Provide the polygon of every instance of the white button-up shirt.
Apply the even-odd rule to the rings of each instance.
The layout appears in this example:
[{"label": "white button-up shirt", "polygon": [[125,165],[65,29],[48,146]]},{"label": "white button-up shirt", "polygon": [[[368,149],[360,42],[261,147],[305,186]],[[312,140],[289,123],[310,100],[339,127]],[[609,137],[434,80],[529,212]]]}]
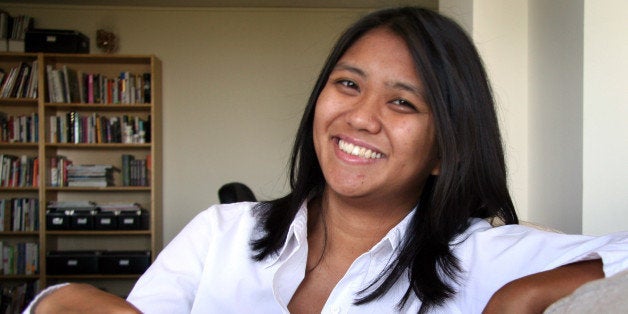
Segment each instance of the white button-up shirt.
[{"label": "white button-up shirt", "polygon": [[[212,206],[194,218],[159,255],[155,262],[139,280],[127,300],[146,313],[288,313],[287,305],[304,277],[308,252],[307,235],[307,210],[305,202],[290,227],[286,242],[278,255],[257,263],[251,258],[250,241],[260,234],[255,230],[256,220],[251,211],[254,202]],[[526,275],[580,260],[602,258],[607,277],[628,267],[628,232],[599,237],[551,233],[518,225],[493,228],[484,220],[474,219],[469,228],[452,242],[452,248],[463,270],[457,284],[452,283],[457,293],[442,306],[434,309],[434,313],[480,313],[493,293],[507,282]],[[398,311],[397,305],[408,287],[407,276],[403,276],[381,299],[359,306],[353,304],[358,292],[367,287],[396,255],[395,249],[402,242],[411,213],[370,250],[356,259],[331,293],[323,309],[323,313],[389,313]],[[421,303],[413,294],[401,312],[417,312]]]}]

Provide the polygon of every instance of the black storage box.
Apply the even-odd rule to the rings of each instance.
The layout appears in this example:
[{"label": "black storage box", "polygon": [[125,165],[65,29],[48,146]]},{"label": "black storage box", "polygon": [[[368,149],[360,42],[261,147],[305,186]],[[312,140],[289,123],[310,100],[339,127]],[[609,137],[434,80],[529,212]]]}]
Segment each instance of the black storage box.
[{"label": "black storage box", "polygon": [[66,230],[70,229],[70,216],[66,215],[64,211],[47,210],[46,215],[46,228],[49,230]]},{"label": "black storage box", "polygon": [[102,274],[143,274],[150,265],[150,251],[104,251],[99,259],[99,269]]},{"label": "black storage box", "polygon": [[65,212],[70,215],[70,226],[71,230],[94,230],[94,219],[95,211],[87,210],[74,210]]},{"label": "black storage box", "polygon": [[61,53],[89,53],[89,38],[80,32],[72,30],[37,29],[31,29],[26,32],[25,37],[25,52],[38,52]]},{"label": "black storage box", "polygon": [[121,211],[118,215],[118,230],[144,230],[148,229],[149,220],[147,211],[143,210],[139,210],[135,211]]},{"label": "black storage box", "polygon": [[114,212],[103,211],[98,213],[94,216],[94,230],[116,230],[118,223],[118,219]]},{"label": "black storage box", "polygon": [[64,275],[87,274],[95,274],[99,273],[98,265],[99,265],[98,261],[101,253],[100,251],[48,251],[46,258],[46,272],[50,275]]}]

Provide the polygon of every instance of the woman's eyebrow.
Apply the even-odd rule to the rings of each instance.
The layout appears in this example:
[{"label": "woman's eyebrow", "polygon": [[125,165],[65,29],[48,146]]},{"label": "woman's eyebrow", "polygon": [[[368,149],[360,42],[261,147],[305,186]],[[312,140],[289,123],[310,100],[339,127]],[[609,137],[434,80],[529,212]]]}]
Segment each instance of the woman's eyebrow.
[{"label": "woman's eyebrow", "polygon": [[334,70],[345,70],[356,74],[362,77],[367,77],[367,74],[362,70],[354,66],[344,63],[337,63],[335,67],[334,66]]},{"label": "woman's eyebrow", "polygon": [[410,92],[422,97],[423,93],[422,88],[418,87],[413,84],[400,81],[388,81],[390,82],[386,82],[386,86],[396,89]]}]

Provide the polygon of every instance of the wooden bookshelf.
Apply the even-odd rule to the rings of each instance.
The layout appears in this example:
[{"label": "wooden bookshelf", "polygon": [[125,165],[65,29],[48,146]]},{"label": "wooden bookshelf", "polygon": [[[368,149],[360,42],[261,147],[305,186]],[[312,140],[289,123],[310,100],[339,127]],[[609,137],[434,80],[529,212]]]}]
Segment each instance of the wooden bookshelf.
[{"label": "wooden bookshelf", "polygon": [[[107,275],[103,274],[81,275],[55,275],[46,273],[46,253],[55,250],[123,250],[150,251],[151,263],[162,248],[161,145],[161,62],[153,55],[98,55],[76,54],[20,53],[0,53],[0,67],[5,73],[5,80],[11,69],[25,63],[32,65],[34,60],[37,68],[37,84],[36,95],[15,95],[0,98],[0,111],[6,116],[37,116],[37,141],[0,140],[0,155],[25,156],[38,159],[37,181],[30,186],[0,186],[0,199],[33,198],[38,200],[38,229],[30,231],[20,231],[6,230],[0,231],[0,240],[5,245],[13,245],[22,241],[36,242],[39,247],[38,273],[34,274],[0,274],[0,281],[21,282],[27,281],[38,282],[39,289],[64,280],[78,279],[106,288],[107,281],[117,281],[111,292],[126,295],[139,275]],[[137,203],[148,212],[149,226],[147,230],[48,230],[46,226],[46,208],[50,201],[79,201],[91,200],[97,204],[115,202],[130,202]],[[130,115],[138,119],[149,120],[150,141],[142,143],[96,142],[83,141],[62,142],[52,139],[51,117],[65,115],[71,112],[86,116],[91,115],[110,119]],[[50,69],[60,69],[65,66],[80,73],[96,74],[113,80],[123,72],[138,74],[150,73],[149,95],[144,95],[143,91],[123,102],[103,93],[99,101],[83,98],[61,101],[51,98]],[[122,174],[114,171],[113,186],[99,187],[51,186],[51,158],[64,155],[76,165],[87,164],[109,164],[121,170],[123,154],[130,154],[139,159],[150,159],[150,173],[145,186],[123,186]]]}]

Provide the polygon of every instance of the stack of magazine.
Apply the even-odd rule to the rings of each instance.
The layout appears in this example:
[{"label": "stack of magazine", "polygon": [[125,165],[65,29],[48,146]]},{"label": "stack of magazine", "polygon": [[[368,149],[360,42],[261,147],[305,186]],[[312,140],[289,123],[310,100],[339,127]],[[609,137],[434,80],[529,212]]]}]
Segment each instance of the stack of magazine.
[{"label": "stack of magazine", "polygon": [[113,173],[115,169],[112,165],[69,165],[67,169],[68,173],[68,187],[105,187],[114,185],[114,180]]}]

